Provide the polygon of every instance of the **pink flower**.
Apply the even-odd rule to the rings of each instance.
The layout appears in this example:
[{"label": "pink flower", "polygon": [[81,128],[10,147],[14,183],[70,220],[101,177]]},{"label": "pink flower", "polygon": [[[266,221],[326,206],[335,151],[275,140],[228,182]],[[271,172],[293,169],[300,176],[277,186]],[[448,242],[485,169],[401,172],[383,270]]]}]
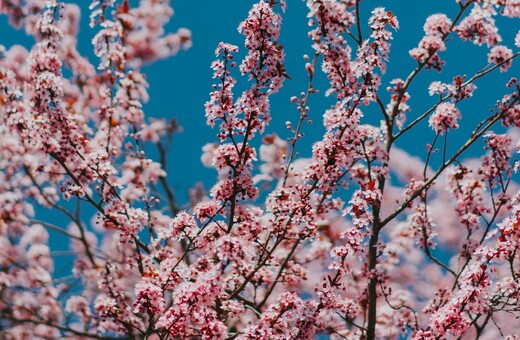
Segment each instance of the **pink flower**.
[{"label": "pink flower", "polygon": [[133,304],[134,308],[133,313],[150,313],[153,315],[162,315],[165,310],[165,302],[162,289],[158,286],[146,281],[141,281],[136,285],[135,292],[137,298]]},{"label": "pink flower", "polygon": [[496,65],[500,64],[500,72],[506,72],[512,64],[512,60],[508,60],[513,56],[513,51],[505,46],[499,45],[493,47],[488,54],[488,62]]},{"label": "pink flower", "polygon": [[469,98],[473,96],[473,93],[477,87],[474,83],[465,82],[467,76],[455,76],[453,80],[452,84],[447,86],[449,92],[452,96],[452,101],[457,102],[461,101],[461,100]]},{"label": "pink flower", "polygon": [[451,28],[452,22],[445,14],[435,14],[428,17],[423,27],[426,35],[430,36],[434,36],[441,37],[446,35],[450,32]]},{"label": "pink flower", "polygon": [[430,116],[429,120],[429,124],[432,128],[437,134],[442,134],[450,128],[457,129],[459,126],[457,121],[461,116],[460,112],[454,104],[446,102],[439,104],[434,113]]},{"label": "pink flower", "polygon": [[184,237],[191,239],[195,237],[197,233],[198,229],[196,222],[192,216],[185,212],[179,212],[176,216],[170,223],[170,228],[168,232],[164,237],[166,238],[179,237],[179,238]]},{"label": "pink flower", "polygon": [[215,201],[210,200],[208,201],[204,201],[197,204],[194,209],[195,213],[195,214],[200,221],[204,221],[210,218],[212,218],[217,214],[221,207],[219,203]]},{"label": "pink flower", "polygon": [[520,104],[516,104],[510,108],[506,111],[503,120],[503,125],[507,127],[512,126],[520,127]]},{"label": "pink flower", "polygon": [[420,42],[418,48],[415,48],[409,51],[410,56],[416,60],[420,63],[425,63],[427,69],[432,68],[440,72],[445,62],[441,60],[437,53],[440,51],[445,51],[446,49],[444,41],[440,37],[434,36],[424,36]]},{"label": "pink flower", "polygon": [[469,40],[478,45],[487,44],[487,46],[493,46],[497,44],[502,40],[500,35],[498,33],[498,29],[495,24],[495,20],[493,17],[496,13],[493,6],[484,4],[482,5],[475,4],[469,15],[460,22],[454,29],[462,40]]},{"label": "pink flower", "polygon": [[506,171],[511,167],[510,160],[513,146],[511,137],[507,134],[497,134],[493,132],[489,132],[485,137],[486,149],[489,150],[487,154],[482,157],[482,168],[480,171],[485,178],[492,181],[501,176],[502,172]]},{"label": "pink flower", "polygon": [[88,301],[85,297],[79,296],[73,296],[68,299],[66,303],[65,310],[66,310],[79,316],[84,321],[88,320],[88,318],[92,316],[90,305]]},{"label": "pink flower", "polygon": [[428,89],[429,89],[429,95],[432,96],[435,94],[437,94],[442,95],[446,89],[447,87],[447,85],[442,83],[438,81],[433,81],[435,82],[431,82]]},{"label": "pink flower", "polygon": [[[286,65],[284,45],[293,42],[281,33],[284,0],[257,0],[238,28],[246,44],[241,56],[237,46],[219,42],[211,68],[214,84],[204,110],[207,124],[216,129],[216,142],[204,145],[201,161],[218,172],[209,192],[200,184],[189,190],[187,199],[168,185],[178,181],[163,169],[165,139],[177,128],[175,124],[146,118],[145,110],[149,97],[144,65],[191,46],[191,31],[181,28],[171,34],[165,31],[173,12],[168,0],[91,0],[91,24],[97,30],[91,43],[100,64],[94,66],[77,50],[80,7],[51,0],[0,1],[0,14],[7,14],[10,23],[24,29],[35,42],[28,50],[20,46],[0,47],[0,325],[4,337],[16,339],[122,337],[126,338],[265,339],[329,337],[442,339],[477,336],[492,339],[518,333],[514,319],[520,297],[517,262],[520,251],[520,196],[514,175],[518,169],[520,111],[517,79],[511,77],[491,113],[479,118],[464,139],[450,142],[444,156],[437,154],[449,130],[459,127],[459,102],[474,96],[477,77],[492,81],[495,67],[509,73],[514,51],[498,44],[497,16],[520,17],[518,0],[457,0],[459,13],[429,15],[424,25],[425,35],[410,54],[418,64],[406,78],[385,78],[393,33],[400,25],[394,13],[381,7],[373,8],[368,17],[356,0],[307,0],[310,42],[314,53],[298,67]],[[463,39],[490,46],[488,65],[470,75],[458,74],[430,83],[425,104],[410,100],[412,94],[421,92],[423,69],[442,71],[444,62],[439,55],[449,43],[461,44]],[[303,71],[302,91],[290,100],[298,106],[294,121],[286,123],[289,135],[264,134],[273,114],[284,114],[279,107],[271,107],[272,96],[279,91],[291,69]],[[436,146],[426,145],[428,160],[396,147],[409,144],[427,118],[435,134]],[[69,239],[72,277],[55,267],[55,257],[65,254],[51,242],[56,232]],[[306,119],[323,120],[323,134],[315,140],[303,139]],[[323,90],[334,97],[326,111],[316,111],[312,100]],[[40,207],[63,216],[47,221]],[[483,136],[485,151],[471,160],[465,150],[476,156]],[[152,159],[154,143],[159,147],[161,162]],[[490,130],[500,123],[509,128],[498,134]],[[325,87],[313,78],[323,76],[329,81]],[[514,42],[520,48],[520,32]],[[387,93],[379,90],[384,81]]]},{"label": "pink flower", "polygon": [[288,148],[288,143],[282,139],[276,134],[268,135],[263,138],[263,143],[260,147],[259,152],[261,161],[265,162],[260,167],[261,174],[254,177],[255,184],[256,183],[261,180],[265,180],[280,179],[284,172],[283,164],[287,156]]},{"label": "pink flower", "polygon": [[[281,25],[281,18],[273,9],[273,5],[265,1],[261,1],[252,7],[248,14],[248,18],[238,26],[238,31],[246,37],[245,45],[249,52],[240,66],[241,74],[248,74],[251,80],[253,78],[260,84],[265,84],[269,85],[269,94],[278,92],[282,85],[284,80],[288,76],[284,68],[284,56],[283,47],[278,45],[278,41]],[[261,61],[258,63],[259,57]]]}]

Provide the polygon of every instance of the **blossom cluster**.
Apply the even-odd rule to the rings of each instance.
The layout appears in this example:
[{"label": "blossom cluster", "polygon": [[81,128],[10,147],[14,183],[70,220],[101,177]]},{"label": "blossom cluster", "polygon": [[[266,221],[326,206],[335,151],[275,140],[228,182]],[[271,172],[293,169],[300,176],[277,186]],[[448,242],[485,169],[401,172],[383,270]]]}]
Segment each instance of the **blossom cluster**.
[{"label": "blossom cluster", "polygon": [[[287,131],[270,131],[273,98],[291,78],[287,71],[282,27],[286,1],[257,0],[237,27],[244,40],[243,46],[222,42],[217,45],[212,69],[214,84],[204,109],[207,125],[215,130],[216,139],[203,147],[202,164],[216,171],[216,179],[209,191],[199,185],[189,190],[188,203],[177,198],[167,166],[165,141],[179,128],[174,121],[148,120],[144,109],[150,95],[143,66],[191,47],[191,32],[183,27],[170,34],[166,28],[173,13],[169,0],[94,0],[90,3],[93,50],[98,64],[93,64],[77,50],[80,7],[55,0],[0,0],[0,11],[15,28],[22,28],[35,39],[32,47],[0,47],[0,327],[5,338],[87,338],[308,339],[325,336],[335,339],[387,339],[517,338],[516,317],[520,309],[520,200],[518,179],[520,140],[520,87],[516,78],[510,78],[492,110],[466,114],[465,103],[479,100],[476,81],[513,70],[520,46],[520,32],[515,39],[515,47],[503,44],[498,30],[503,16],[513,21],[520,16],[518,1],[489,0],[457,1],[458,13],[428,15],[423,28],[425,35],[408,54],[418,62],[408,75],[387,79],[393,33],[400,25],[393,11],[378,6],[365,14],[365,2],[353,0],[306,0],[312,58],[305,56],[301,69],[308,77],[305,91],[291,98],[298,112],[297,124],[286,123]],[[473,76],[459,73],[429,83],[425,112],[412,98],[422,69],[444,70],[439,53],[464,40],[482,46],[486,62]],[[322,122],[322,135],[304,155],[302,140],[309,117]],[[332,104],[320,114],[309,104],[322,87]],[[406,147],[406,136],[415,143],[432,138],[420,154]],[[70,271],[61,276],[56,258],[71,255]],[[67,251],[55,247],[55,235],[69,239]],[[60,215],[57,219],[41,218],[43,208]]]}]

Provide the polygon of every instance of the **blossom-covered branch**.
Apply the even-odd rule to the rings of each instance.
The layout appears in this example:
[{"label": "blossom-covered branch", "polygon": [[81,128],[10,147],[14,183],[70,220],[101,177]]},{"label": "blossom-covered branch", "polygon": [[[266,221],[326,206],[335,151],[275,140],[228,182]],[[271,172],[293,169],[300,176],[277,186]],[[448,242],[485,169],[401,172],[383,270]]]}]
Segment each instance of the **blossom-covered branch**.
[{"label": "blossom-covered branch", "polygon": [[[175,120],[149,119],[143,107],[149,101],[148,84],[142,67],[191,47],[191,32],[183,27],[169,34],[166,27],[174,12],[168,0],[92,0],[89,7],[95,65],[78,51],[81,6],[53,0],[0,0],[0,12],[16,30],[22,28],[35,40],[31,47],[0,45],[0,317],[1,334],[14,339],[50,338],[215,339],[311,339],[321,335],[336,339],[380,339],[517,338],[515,323],[520,311],[520,205],[518,179],[520,140],[520,86],[516,77],[498,78],[514,73],[520,49],[520,33],[508,42],[501,26],[519,20],[520,6],[514,1],[456,0],[454,13],[436,13],[425,18],[424,35],[408,53],[413,67],[403,78],[388,79],[386,71],[394,65],[391,41],[400,37],[397,11],[357,0],[308,0],[309,52],[299,65],[286,55],[291,39],[283,35],[284,18],[292,13],[285,1],[257,0],[237,27],[244,44],[218,43],[212,65],[214,83],[205,106],[199,109],[217,137],[203,147],[202,164],[216,170],[216,180],[208,191],[196,184],[185,203],[167,166],[170,136],[179,129]],[[306,78],[298,95],[288,98],[287,104],[296,106],[296,116],[280,128],[271,117],[281,111],[273,99],[299,70]],[[467,76],[465,67],[448,76],[446,64],[454,62],[447,51],[454,45],[474,44],[486,62]],[[489,94],[478,88],[484,79],[502,90],[490,112],[482,109]],[[302,140],[312,121],[322,121],[322,134],[307,151]],[[64,273],[55,268],[59,256],[71,255],[70,269]],[[313,103],[323,94],[332,104],[320,113]],[[55,243],[54,235],[70,240],[66,251]],[[46,210],[61,216],[47,219]],[[421,77],[432,80],[425,89]]]}]

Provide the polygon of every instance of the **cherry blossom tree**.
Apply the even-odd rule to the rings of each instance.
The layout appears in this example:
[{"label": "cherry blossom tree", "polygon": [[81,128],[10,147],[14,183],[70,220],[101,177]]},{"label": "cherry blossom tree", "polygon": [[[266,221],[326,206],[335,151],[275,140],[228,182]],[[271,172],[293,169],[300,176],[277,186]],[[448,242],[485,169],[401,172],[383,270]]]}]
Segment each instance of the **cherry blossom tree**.
[{"label": "cherry blossom tree", "polygon": [[[272,133],[264,132],[271,120],[271,100],[290,77],[286,70],[284,44],[280,37],[286,1],[258,0],[237,28],[244,38],[243,47],[224,42],[216,45],[212,91],[202,112],[217,135],[203,149],[202,162],[217,171],[216,181],[209,190],[194,185],[187,203],[178,200],[168,178],[165,140],[177,131],[175,122],[144,117],[143,104],[148,101],[147,82],[141,66],[190,48],[191,32],[185,28],[169,34],[164,28],[173,13],[168,0],[91,0],[90,25],[96,32],[92,45],[98,59],[94,65],[78,51],[79,6],[55,0],[0,0],[0,14],[7,15],[11,25],[34,37],[34,46],[0,47],[0,332],[5,339],[106,339],[115,338],[150,339],[312,339],[317,336],[339,339],[520,339],[520,192],[514,177],[520,166],[516,158],[520,147],[520,85],[515,77],[496,85],[505,91],[493,107],[472,113],[463,111],[465,101],[479,101],[488,94],[478,92],[478,80],[495,81],[497,73],[508,73],[520,52],[520,32],[513,41],[503,41],[498,28],[504,17],[518,25],[520,3],[516,0],[456,0],[457,12],[431,14],[424,24],[424,36],[409,53],[416,66],[401,78],[385,78],[393,34],[400,26],[393,11],[357,0],[308,0],[309,43],[314,52],[301,65],[309,77],[300,94],[289,99],[296,117]],[[445,51],[456,45],[477,44],[489,63],[473,74],[445,74]],[[52,232],[67,236],[74,259],[71,273],[60,277],[54,269]],[[410,99],[419,73],[435,74],[439,80],[420,90],[430,93],[429,110],[415,110]],[[303,157],[301,140],[311,118],[323,123],[324,134],[312,145],[311,157]],[[417,155],[408,150],[406,137],[417,133],[430,140]],[[325,113],[311,111],[309,99],[324,96],[334,99]],[[60,223],[36,219],[43,208],[61,215]],[[324,73],[329,83],[320,89],[315,77]],[[145,146],[156,146],[157,152],[145,153]]]}]

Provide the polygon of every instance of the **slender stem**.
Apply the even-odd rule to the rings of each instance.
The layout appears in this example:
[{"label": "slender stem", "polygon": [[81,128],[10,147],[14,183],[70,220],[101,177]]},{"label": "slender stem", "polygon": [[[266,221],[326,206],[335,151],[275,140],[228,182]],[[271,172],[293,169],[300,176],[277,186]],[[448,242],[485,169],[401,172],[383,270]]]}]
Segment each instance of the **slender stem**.
[{"label": "slender stem", "polygon": [[[291,141],[291,151],[286,165],[283,182],[283,186],[285,187],[289,174],[291,165],[294,159],[296,151],[296,144],[299,139],[302,124],[305,118],[307,118],[307,114],[305,110],[311,93],[314,93],[313,80],[313,75],[312,72],[309,76],[309,80],[305,96],[299,105],[301,109],[300,116],[297,127],[294,132],[294,135]],[[315,68],[318,57],[315,53],[312,63],[313,71]]]},{"label": "slender stem", "polygon": [[[452,98],[454,93],[450,93],[450,94],[442,98],[441,100],[415,119],[405,127],[394,135],[394,140],[398,139],[401,136],[406,132],[411,129],[416,125],[427,117],[431,113],[442,103]],[[489,68],[484,68],[478,72],[460,86],[463,88],[473,83],[480,78],[481,78],[495,70],[499,68],[504,64],[520,56],[520,52],[517,52],[516,54],[500,63]]]},{"label": "slender stem", "polygon": [[[369,279],[367,291],[368,291],[368,312],[367,339],[375,340],[375,334],[377,311],[377,280],[375,271],[377,263],[377,246],[379,239],[379,233],[381,228],[379,225],[378,220],[374,220],[371,237],[370,237],[368,253],[369,260],[368,267],[368,271]],[[374,215],[379,217],[379,208],[374,207]]]},{"label": "slender stem", "polygon": [[446,162],[441,165],[435,174],[418,189],[401,205],[381,222],[381,227],[383,227],[391,221],[398,215],[405,210],[409,203],[413,201],[416,197],[420,195],[423,190],[431,185],[447,167],[456,161],[460,155],[464,152],[477,140],[482,136],[496,123],[501,119],[507,110],[519,101],[518,96],[508,106],[498,113],[492,116],[491,120],[482,128],[479,130],[474,130],[471,136]]}]

